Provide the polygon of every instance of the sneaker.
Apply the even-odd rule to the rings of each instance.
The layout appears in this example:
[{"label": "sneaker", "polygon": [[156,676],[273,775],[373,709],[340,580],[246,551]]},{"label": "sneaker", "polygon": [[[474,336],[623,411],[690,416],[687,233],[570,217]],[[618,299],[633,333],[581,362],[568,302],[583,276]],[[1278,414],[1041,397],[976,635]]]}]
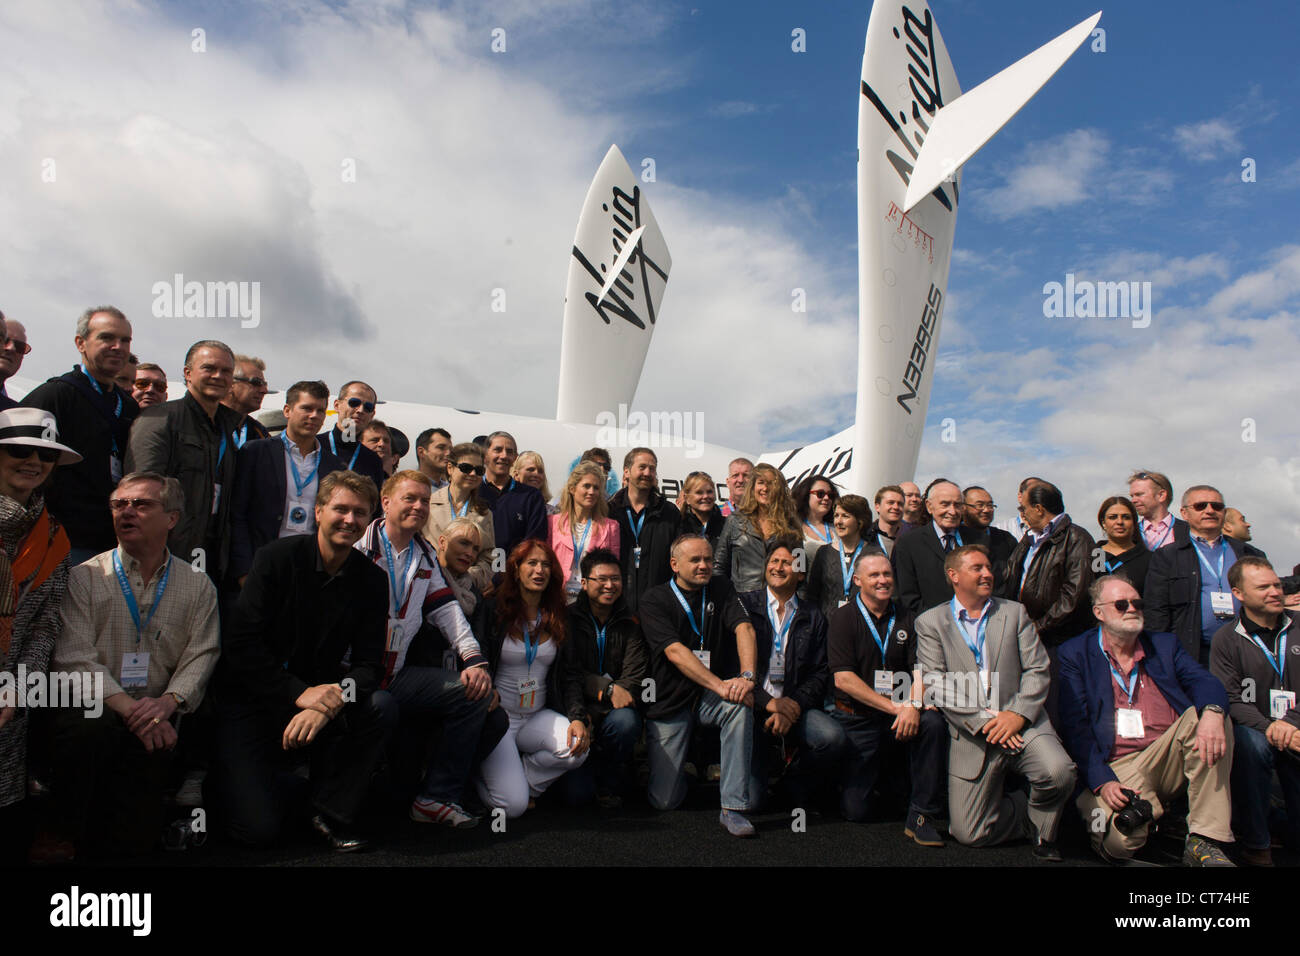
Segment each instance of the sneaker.
[{"label": "sneaker", "polygon": [[934,826],[931,819],[920,813],[910,813],[903,833],[921,846],[939,847],[945,846],[942,837]]},{"label": "sneaker", "polygon": [[194,808],[203,806],[203,785],[206,775],[206,771],[198,770],[187,774],[176,792],[174,801],[176,806],[184,808]]},{"label": "sneaker", "polygon": [[1274,865],[1270,848],[1256,849],[1242,847],[1238,851],[1238,856],[1241,863],[1248,866],[1263,867],[1270,867]]},{"label": "sneaker", "polygon": [[754,826],[741,812],[724,809],[720,813],[719,823],[732,836],[744,838],[754,837],[756,833]]},{"label": "sneaker", "polygon": [[1235,866],[1220,847],[1214,841],[1194,833],[1188,836],[1183,857],[1184,864],[1188,866],[1201,867],[1231,867]]},{"label": "sneaker", "polygon": [[413,802],[410,809],[410,817],[413,821],[423,823],[440,823],[451,828],[466,829],[477,826],[482,818],[471,814],[454,802],[445,802],[417,797]]}]

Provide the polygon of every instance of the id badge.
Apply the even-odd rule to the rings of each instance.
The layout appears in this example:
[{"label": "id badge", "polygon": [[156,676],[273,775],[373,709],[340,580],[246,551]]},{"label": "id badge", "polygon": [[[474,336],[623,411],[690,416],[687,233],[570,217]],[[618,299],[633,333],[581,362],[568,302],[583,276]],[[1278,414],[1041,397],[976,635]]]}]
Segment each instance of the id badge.
[{"label": "id badge", "polygon": [[123,689],[143,689],[147,687],[148,679],[149,653],[128,651],[123,654],[120,679],[120,684]]},{"label": "id badge", "polygon": [[711,667],[711,652],[707,650],[694,650],[693,652],[697,658],[706,669]]},{"label": "id badge", "polygon": [[842,599],[838,601],[838,608],[843,608],[849,603],[847,599]]},{"label": "id badge", "polygon": [[519,705],[520,709],[525,710],[530,710],[534,708],[537,688],[538,684],[536,678],[527,677],[518,683]]},{"label": "id badge", "polygon": [[1128,739],[1141,739],[1144,735],[1144,729],[1141,712],[1137,709],[1121,708],[1117,710],[1117,731],[1120,737]]},{"label": "id badge", "polygon": [[568,597],[575,599],[582,589],[580,579],[576,573],[566,580],[565,587],[565,592]]},{"label": "id badge", "polygon": [[222,487],[221,483],[218,482],[213,484],[213,490],[211,514],[216,515],[219,509]]},{"label": "id badge", "polygon": [[768,677],[771,682],[775,684],[781,684],[784,680],[784,668],[785,651],[774,651],[770,661]]},{"label": "id badge", "polygon": [[1288,711],[1296,706],[1296,693],[1291,691],[1275,690],[1270,690],[1269,694],[1270,714],[1271,718],[1277,720],[1284,719]]},{"label": "id badge", "polygon": [[888,697],[892,694],[894,682],[894,675],[892,671],[884,670],[874,670],[873,688],[877,694]]},{"label": "id badge", "polygon": [[306,508],[299,504],[295,504],[290,508],[288,524],[290,529],[303,533],[308,533],[312,530],[310,524],[308,513]]},{"label": "id badge", "polygon": [[1211,605],[1213,613],[1220,618],[1233,616],[1233,600],[1230,592],[1211,591]]},{"label": "id badge", "polygon": [[390,618],[388,622],[386,644],[386,650],[389,652],[396,652],[399,650],[403,629],[400,619],[396,620]]},{"label": "id badge", "polygon": [[641,561],[641,556],[642,550],[640,546],[635,546],[632,552],[634,567],[635,568],[639,569]]}]

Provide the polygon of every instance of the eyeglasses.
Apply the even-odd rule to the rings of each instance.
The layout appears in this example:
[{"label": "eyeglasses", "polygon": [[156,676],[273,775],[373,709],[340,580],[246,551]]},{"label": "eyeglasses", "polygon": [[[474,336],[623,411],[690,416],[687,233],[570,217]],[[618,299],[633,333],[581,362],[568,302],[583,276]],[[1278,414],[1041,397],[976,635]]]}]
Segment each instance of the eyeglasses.
[{"label": "eyeglasses", "polygon": [[374,402],[364,401],[355,397],[350,397],[347,401],[348,406],[354,409],[363,408],[366,413],[373,413],[376,407]]},{"label": "eyeglasses", "polygon": [[1136,611],[1142,611],[1144,607],[1144,602],[1142,598],[1137,598],[1133,599],[1120,599],[1110,602],[1097,602],[1101,605],[1113,605],[1120,614],[1125,613],[1131,607]]},{"label": "eyeglasses", "polygon": [[[269,387],[269,383],[264,379],[260,377],[243,377],[237,375],[233,377],[233,381],[249,384],[257,388]],[[370,409],[373,410],[373,404]]]},{"label": "eyeglasses", "polygon": [[832,492],[824,489],[815,489],[810,491],[810,495],[819,499],[827,498],[832,496]]},{"label": "eyeglasses", "polygon": [[474,474],[481,477],[485,474],[485,466],[481,465],[472,465],[467,462],[458,462],[455,467],[459,469],[461,473],[465,475]]},{"label": "eyeglasses", "polygon": [[6,348],[12,346],[18,354],[23,355],[30,353],[31,347],[26,341],[6,336],[0,343],[0,348]]},{"label": "eyeglasses", "polygon": [[1217,512],[1222,512],[1225,508],[1225,504],[1220,501],[1198,501],[1190,504],[1191,509],[1197,512],[1202,512],[1208,507]]},{"label": "eyeglasses", "polygon": [[595,577],[589,577],[584,580],[594,583],[603,588],[617,584],[621,582],[621,576],[599,576]]},{"label": "eyeglasses", "polygon": [[114,512],[124,511],[128,506],[137,511],[148,511],[155,507],[161,507],[162,503],[159,499],[143,498],[111,498],[109,502],[110,510]]},{"label": "eyeglasses", "polygon": [[167,389],[166,383],[148,379],[138,379],[133,382],[134,389],[140,391],[157,391],[161,393],[165,393]]},{"label": "eyeglasses", "polygon": [[966,507],[979,511],[992,511],[996,509],[996,505],[990,501],[988,502],[984,502],[966,503]]},{"label": "eyeglasses", "polygon": [[61,455],[61,450],[24,445],[0,445],[0,450],[2,450],[10,457],[17,460],[27,460],[35,453],[42,463],[56,463]]}]

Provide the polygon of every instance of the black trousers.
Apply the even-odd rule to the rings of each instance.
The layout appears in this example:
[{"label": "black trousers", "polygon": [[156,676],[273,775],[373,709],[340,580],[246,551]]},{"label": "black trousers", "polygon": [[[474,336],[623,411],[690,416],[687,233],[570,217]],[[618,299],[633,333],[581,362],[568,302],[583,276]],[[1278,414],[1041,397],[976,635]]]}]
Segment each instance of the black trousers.
[{"label": "black trousers", "polygon": [[868,817],[870,797],[886,757],[901,749],[906,756],[910,781],[909,811],[930,816],[938,814],[941,809],[942,788],[947,770],[948,731],[944,719],[937,710],[923,710],[917,735],[907,742],[899,742],[891,728],[893,718],[883,713],[878,717],[851,715],[841,711],[835,713],[847,737],[843,763],[842,815],[849,821],[860,822]]},{"label": "black trousers", "polygon": [[304,784],[295,771],[305,763],[309,766],[309,798],[316,811],[344,825],[354,821],[366,798],[371,780],[397,721],[397,704],[386,691],[378,691],[346,706],[340,715],[328,723],[308,747],[286,751],[281,744],[285,728],[296,712],[295,708],[273,708],[241,701],[220,701],[217,710],[217,792],[230,836],[238,842],[263,847],[275,842]]},{"label": "black trousers", "polygon": [[75,841],[79,852],[88,849],[113,855],[145,853],[159,840],[164,822],[163,796],[173,765],[174,753],[159,751],[150,754],[115,712],[105,707],[99,717],[89,717],[82,709],[62,709],[54,712],[50,722],[52,796],[55,829]]}]

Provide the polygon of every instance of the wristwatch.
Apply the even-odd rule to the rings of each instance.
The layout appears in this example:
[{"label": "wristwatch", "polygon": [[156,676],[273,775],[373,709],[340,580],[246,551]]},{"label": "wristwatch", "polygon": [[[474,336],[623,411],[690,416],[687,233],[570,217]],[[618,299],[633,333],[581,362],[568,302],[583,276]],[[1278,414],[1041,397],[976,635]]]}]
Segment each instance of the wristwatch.
[{"label": "wristwatch", "polygon": [[739,675],[741,679],[744,679],[751,682],[754,682],[754,672],[746,670],[748,671],[744,671]]},{"label": "wristwatch", "polygon": [[907,704],[913,708],[919,710],[923,709],[923,704],[921,700],[909,698]]},{"label": "wristwatch", "polygon": [[1206,712],[1213,712],[1222,715],[1225,713],[1223,708],[1219,705],[1215,704],[1205,705],[1203,710]]}]

